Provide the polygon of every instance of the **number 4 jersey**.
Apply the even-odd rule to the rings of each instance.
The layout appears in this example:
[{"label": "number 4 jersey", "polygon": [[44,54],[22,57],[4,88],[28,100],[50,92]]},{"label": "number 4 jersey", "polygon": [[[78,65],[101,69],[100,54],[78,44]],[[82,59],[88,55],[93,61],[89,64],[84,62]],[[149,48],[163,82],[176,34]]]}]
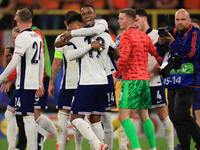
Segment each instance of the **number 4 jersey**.
[{"label": "number 4 jersey", "polygon": [[44,65],[43,53],[42,46],[42,40],[38,34],[34,32],[30,29],[27,29],[23,31],[17,36],[15,43],[15,47],[14,54],[20,55],[21,56],[21,60],[17,66],[17,74],[16,85],[16,89],[38,89],[41,84],[42,79],[43,75]]}]

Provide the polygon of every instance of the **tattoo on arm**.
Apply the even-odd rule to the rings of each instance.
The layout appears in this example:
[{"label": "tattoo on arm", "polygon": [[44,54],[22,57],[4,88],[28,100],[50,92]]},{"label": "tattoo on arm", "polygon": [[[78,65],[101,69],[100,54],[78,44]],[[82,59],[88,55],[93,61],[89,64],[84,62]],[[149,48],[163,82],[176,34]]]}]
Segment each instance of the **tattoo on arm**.
[{"label": "tattoo on arm", "polygon": [[54,83],[55,80],[59,72],[61,66],[62,60],[63,59],[58,58],[54,58],[54,60],[52,66],[52,70],[50,80],[50,82]]}]

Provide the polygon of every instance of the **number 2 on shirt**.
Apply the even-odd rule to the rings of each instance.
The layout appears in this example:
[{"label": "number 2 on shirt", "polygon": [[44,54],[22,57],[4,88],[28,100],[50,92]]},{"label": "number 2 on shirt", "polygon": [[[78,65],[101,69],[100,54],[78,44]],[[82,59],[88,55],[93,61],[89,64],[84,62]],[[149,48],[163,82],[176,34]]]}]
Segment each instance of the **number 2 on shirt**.
[{"label": "number 2 on shirt", "polygon": [[[34,42],[32,48],[33,49],[35,49],[35,53],[32,59],[31,58],[31,63],[34,64],[34,63],[38,63],[38,60],[40,60],[40,55],[42,46],[42,42],[40,40],[39,50],[39,54],[38,51],[38,46],[37,42]],[[38,52],[38,59],[36,58],[37,54]]]}]

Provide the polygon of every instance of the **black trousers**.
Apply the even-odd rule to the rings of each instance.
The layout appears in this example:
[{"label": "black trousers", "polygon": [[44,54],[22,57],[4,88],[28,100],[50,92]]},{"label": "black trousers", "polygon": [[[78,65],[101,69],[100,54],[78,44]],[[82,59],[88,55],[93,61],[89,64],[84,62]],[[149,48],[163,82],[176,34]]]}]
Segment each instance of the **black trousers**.
[{"label": "black trousers", "polygon": [[185,88],[168,89],[168,96],[169,106],[168,104],[169,112],[169,116],[176,130],[177,134],[182,150],[190,150],[190,144],[191,136],[193,139],[195,143],[196,141],[196,148],[199,150],[200,150],[200,129],[198,125],[194,119],[190,114],[190,109],[193,103],[193,101],[197,93],[198,92],[193,90],[193,89],[185,87]]}]

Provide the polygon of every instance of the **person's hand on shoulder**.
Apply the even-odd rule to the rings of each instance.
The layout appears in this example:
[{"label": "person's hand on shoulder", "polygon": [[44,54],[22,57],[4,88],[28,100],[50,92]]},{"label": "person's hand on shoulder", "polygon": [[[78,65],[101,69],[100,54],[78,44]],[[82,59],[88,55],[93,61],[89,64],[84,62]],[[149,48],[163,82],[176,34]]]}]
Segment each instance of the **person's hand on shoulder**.
[{"label": "person's hand on shoulder", "polygon": [[68,41],[72,38],[71,33],[71,32],[72,31],[68,30],[64,32],[64,35],[65,41]]},{"label": "person's hand on shoulder", "polygon": [[58,48],[61,47],[62,47],[68,44],[68,41],[66,41],[64,35],[62,35],[56,42],[55,40],[54,47]]}]

